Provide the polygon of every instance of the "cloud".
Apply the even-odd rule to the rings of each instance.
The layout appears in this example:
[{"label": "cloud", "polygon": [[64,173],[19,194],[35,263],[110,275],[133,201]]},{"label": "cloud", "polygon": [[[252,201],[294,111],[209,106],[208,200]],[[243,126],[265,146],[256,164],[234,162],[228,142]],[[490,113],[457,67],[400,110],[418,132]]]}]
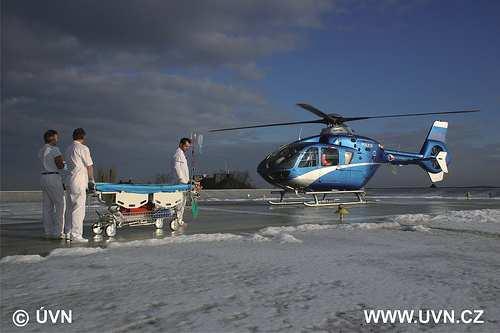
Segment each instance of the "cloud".
[{"label": "cloud", "polygon": [[[183,128],[193,128],[206,129],[225,122],[229,123],[234,116],[250,119],[249,115],[238,111],[249,106],[256,111],[265,105],[265,101],[260,95],[234,86],[218,84],[208,79],[192,79],[181,76],[149,72],[130,74],[118,74],[95,72],[84,72],[80,70],[70,69],[66,70],[51,70],[38,73],[36,77],[28,74],[8,73],[6,79],[9,83],[8,93],[4,101],[4,116],[15,129],[22,124],[26,125],[28,118],[32,123],[48,125],[55,120],[62,124],[78,123],[95,128],[106,127],[112,132],[116,127],[124,130],[134,127],[148,128],[151,132],[155,125],[168,124],[173,130],[171,135],[175,135]],[[29,90],[29,94],[24,95],[24,90]]]},{"label": "cloud", "polygon": [[[155,0],[127,1],[93,1],[77,2],[65,1],[35,2],[22,0],[3,2],[2,43],[3,69],[2,120],[2,188],[34,187],[38,178],[32,167],[37,165],[36,152],[41,144],[40,136],[48,127],[57,129],[62,133],[63,145],[67,144],[73,127],[84,127],[89,134],[89,142],[100,166],[119,165],[119,171],[129,176],[159,173],[169,168],[170,154],[180,136],[186,136],[194,129],[203,131],[209,128],[231,126],[245,122],[277,120],[269,111],[272,107],[258,90],[249,88],[238,80],[216,80],[227,69],[241,80],[260,80],[265,73],[256,64],[261,59],[278,52],[286,52],[300,46],[304,39],[304,31],[321,27],[322,16],[332,8],[331,2],[319,0],[298,1],[159,1]],[[222,144],[231,140],[244,144],[253,137],[236,133],[217,140]],[[207,163],[215,168],[217,163]]]},{"label": "cloud", "polygon": [[[36,153],[41,145],[41,134],[48,128],[58,129],[62,134],[62,146],[68,145],[73,128],[83,126],[89,134],[89,143],[98,166],[117,166],[118,172],[125,177],[146,178],[169,169],[170,155],[180,136],[186,136],[193,130],[236,126],[247,123],[283,121],[284,113],[278,113],[255,83],[267,74],[259,65],[260,61],[270,56],[286,53],[306,45],[308,32],[324,28],[331,13],[342,16],[352,24],[349,13],[377,7],[392,8],[408,7],[408,1],[399,2],[296,0],[287,1],[223,0],[208,1],[112,0],[106,1],[88,0],[84,2],[56,0],[44,1],[5,0],[2,4],[2,91],[1,156],[2,188],[37,188],[38,164]],[[249,130],[206,138],[206,151],[200,166],[209,171],[224,168],[226,158],[231,167],[254,171],[257,164],[266,154],[285,142],[287,138],[264,139]],[[379,137],[377,132],[372,136],[384,142],[397,142],[401,149],[412,150],[419,145],[427,129],[423,128],[415,132],[389,132]],[[473,164],[468,154],[472,148],[466,139],[480,134],[473,129],[466,126],[450,134],[457,151],[456,161],[461,159],[470,168]],[[499,150],[494,147],[473,151],[483,155],[487,165],[497,165]],[[470,175],[470,170],[463,167],[455,179],[460,184],[460,175]],[[382,175],[381,181],[390,178]]]},{"label": "cloud", "polygon": [[230,68],[241,78],[247,80],[259,80],[263,78],[264,74],[264,72],[260,69],[257,66],[254,62],[251,62],[251,63],[231,65],[227,66]]},{"label": "cloud", "polygon": [[[78,2],[57,0],[48,2],[9,1],[5,2],[7,62],[20,51],[32,51],[50,63],[65,56],[75,64],[83,65],[111,61],[128,66],[218,66],[226,64],[248,64],[260,57],[295,48],[299,40],[298,29],[319,27],[322,15],[330,10],[332,6],[328,1],[316,0],[276,1],[167,1],[153,0],[131,1],[87,1],[83,4]],[[72,50],[68,55],[64,50]]]}]

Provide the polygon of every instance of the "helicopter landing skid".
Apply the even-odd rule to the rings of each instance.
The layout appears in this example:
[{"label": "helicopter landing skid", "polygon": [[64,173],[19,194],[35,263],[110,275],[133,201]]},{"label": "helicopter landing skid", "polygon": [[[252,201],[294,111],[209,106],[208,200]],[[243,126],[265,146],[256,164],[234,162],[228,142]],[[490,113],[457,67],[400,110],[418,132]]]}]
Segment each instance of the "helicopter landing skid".
[{"label": "helicopter landing skid", "polygon": [[[280,201],[268,201],[269,204],[276,206],[281,206],[304,205],[308,207],[323,207],[345,205],[349,205],[366,204],[367,202],[365,197],[366,193],[364,190],[354,190],[344,191],[340,190],[324,191],[311,191],[301,192],[301,193],[312,197],[313,201],[308,200],[308,198],[298,196],[300,192],[294,192],[297,196],[299,200],[287,201],[284,200],[286,193],[290,193],[290,191],[281,190],[277,191],[273,191],[270,193],[280,193]],[[337,196],[345,195],[346,194],[354,194],[357,199],[356,201],[341,201]]]}]

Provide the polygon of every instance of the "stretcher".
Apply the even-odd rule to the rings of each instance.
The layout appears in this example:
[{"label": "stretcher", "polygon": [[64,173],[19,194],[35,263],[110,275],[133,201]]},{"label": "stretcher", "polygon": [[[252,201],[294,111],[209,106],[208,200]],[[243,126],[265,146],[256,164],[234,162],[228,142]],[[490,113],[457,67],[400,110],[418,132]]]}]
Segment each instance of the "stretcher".
[{"label": "stretcher", "polygon": [[154,225],[156,229],[161,229],[167,223],[172,231],[177,231],[180,227],[182,223],[182,216],[179,216],[179,207],[190,194],[192,199],[196,194],[194,186],[187,184],[170,185],[156,184],[128,184],[96,183],[95,195],[101,203],[107,206],[107,211],[103,213],[97,212],[98,216],[97,222],[92,225],[92,230],[95,235],[99,235],[104,234],[109,237],[115,237],[117,229],[130,226]]}]

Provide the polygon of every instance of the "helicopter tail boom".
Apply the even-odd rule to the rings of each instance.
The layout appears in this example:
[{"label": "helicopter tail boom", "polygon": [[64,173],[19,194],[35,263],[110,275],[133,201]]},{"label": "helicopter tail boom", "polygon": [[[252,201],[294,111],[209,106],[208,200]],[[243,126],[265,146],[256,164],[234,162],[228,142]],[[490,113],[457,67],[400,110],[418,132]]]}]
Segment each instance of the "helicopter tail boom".
[{"label": "helicopter tail boom", "polygon": [[423,168],[428,174],[432,182],[438,182],[443,180],[445,173],[448,173],[448,165],[450,161],[450,156],[445,143],[446,141],[446,134],[448,126],[448,122],[436,121],[433,124],[419,153],[411,153],[392,150],[385,150],[385,154],[386,162],[397,165],[403,165],[416,164]]}]

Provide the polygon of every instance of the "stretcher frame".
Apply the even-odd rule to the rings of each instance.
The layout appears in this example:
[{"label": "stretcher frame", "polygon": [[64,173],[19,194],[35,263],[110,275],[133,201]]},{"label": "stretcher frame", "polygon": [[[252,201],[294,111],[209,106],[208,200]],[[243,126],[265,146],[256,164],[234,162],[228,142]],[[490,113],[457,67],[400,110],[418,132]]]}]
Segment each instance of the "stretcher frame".
[{"label": "stretcher frame", "polygon": [[[99,235],[104,234],[109,237],[114,237],[118,229],[137,226],[154,225],[156,229],[162,229],[166,223],[172,231],[177,231],[183,223],[182,216],[179,216],[179,207],[184,199],[183,197],[193,193],[193,188],[190,186],[184,186],[185,190],[175,190],[166,192],[153,190],[158,190],[158,186],[137,185],[138,193],[134,193],[134,185],[124,185],[122,190],[118,183],[114,191],[112,184],[96,184],[95,196],[99,202],[107,206],[107,211],[103,213],[97,212],[98,220],[92,226],[93,235]],[[143,212],[123,211],[145,206],[152,205],[153,209]],[[168,186],[159,186],[168,190]],[[132,192],[124,190],[130,188]],[[148,191],[148,187],[151,187],[151,191]],[[176,188],[176,184],[171,187]]]}]

